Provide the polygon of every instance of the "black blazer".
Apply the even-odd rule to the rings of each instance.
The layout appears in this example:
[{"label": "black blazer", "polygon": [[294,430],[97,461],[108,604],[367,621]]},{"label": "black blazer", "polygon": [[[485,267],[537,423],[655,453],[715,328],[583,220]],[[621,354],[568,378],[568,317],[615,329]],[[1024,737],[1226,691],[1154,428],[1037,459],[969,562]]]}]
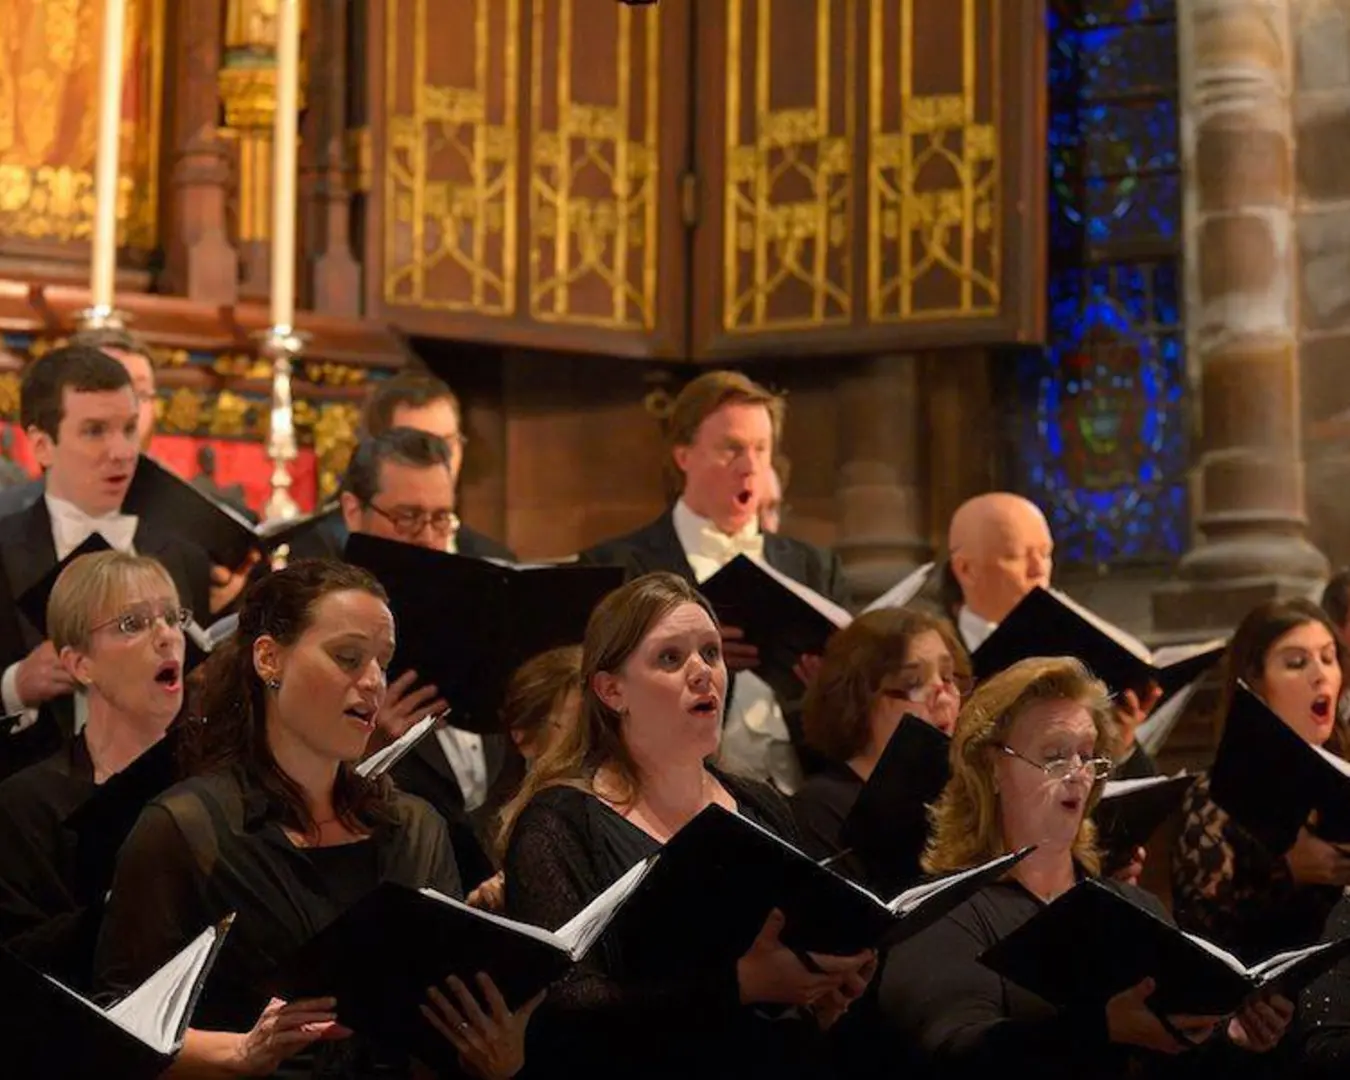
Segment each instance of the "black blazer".
[{"label": "black blazer", "polygon": [[[24,510],[0,519],[0,561],[10,594],[16,600],[58,565],[52,531],[52,524],[45,499],[39,498]],[[198,621],[205,625],[210,623],[210,563],[207,554],[196,546],[175,536],[159,533],[142,522],[138,526],[134,539],[135,549],[139,554],[156,558],[166,569],[175,583],[182,602],[193,610]],[[11,604],[8,612],[0,613],[0,670],[22,659],[42,641],[42,636],[32,622]]]},{"label": "black blazer", "polygon": [[[467,893],[495,872],[490,833],[492,827],[481,812],[466,811],[464,794],[439,742],[434,736],[427,736],[393,766],[390,774],[398,788],[426,800],[448,823],[456,861]],[[488,792],[492,792],[506,756],[506,735],[483,735],[482,739]],[[483,809],[488,811],[493,805],[490,799]]]},{"label": "black blazer", "polygon": [[[694,574],[675,530],[672,511],[667,511],[653,522],[628,535],[600,543],[580,553],[577,562],[590,565],[618,565],[624,567],[629,579],[656,571],[673,571],[695,584]],[[836,554],[807,543],[777,534],[764,534],[765,560],[774,568],[845,607],[849,604],[850,596],[840,560]]]}]

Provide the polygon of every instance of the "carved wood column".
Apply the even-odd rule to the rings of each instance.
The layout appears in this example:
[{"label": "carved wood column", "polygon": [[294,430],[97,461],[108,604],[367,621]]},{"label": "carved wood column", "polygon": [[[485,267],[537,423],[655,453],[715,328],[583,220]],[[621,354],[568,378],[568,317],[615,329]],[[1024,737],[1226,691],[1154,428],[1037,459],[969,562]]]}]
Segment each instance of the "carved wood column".
[{"label": "carved wood column", "polygon": [[301,186],[302,193],[301,228],[309,273],[310,306],[317,312],[347,317],[360,315],[360,268],[352,252],[350,231],[351,193],[347,184],[345,152],[350,76],[348,69],[348,0],[313,0],[308,48],[312,107],[306,112],[302,129]]},{"label": "carved wood column", "polygon": [[170,53],[177,57],[169,187],[170,223],[165,246],[164,290],[203,303],[221,305],[235,304],[238,296],[238,255],[227,233],[226,209],[231,178],[228,149],[217,134],[219,103],[217,76],[222,56],[223,26],[221,4],[194,3],[178,6],[176,27],[179,47]]},{"label": "carved wood column", "polygon": [[1199,375],[1203,430],[1199,465],[1201,542],[1181,560],[1178,583],[1155,595],[1155,621],[1160,632],[1232,626],[1253,604],[1273,595],[1303,594],[1326,569],[1325,558],[1307,541],[1301,437],[1293,159],[1291,0],[1190,0],[1179,7],[1186,219],[1185,251],[1188,345]]},{"label": "carved wood column", "polygon": [[925,498],[922,490],[920,456],[923,437],[919,359],[911,355],[884,355],[860,361],[839,383],[840,472],[837,499],[839,530],[836,544],[856,599],[865,602],[882,593],[927,556]]}]

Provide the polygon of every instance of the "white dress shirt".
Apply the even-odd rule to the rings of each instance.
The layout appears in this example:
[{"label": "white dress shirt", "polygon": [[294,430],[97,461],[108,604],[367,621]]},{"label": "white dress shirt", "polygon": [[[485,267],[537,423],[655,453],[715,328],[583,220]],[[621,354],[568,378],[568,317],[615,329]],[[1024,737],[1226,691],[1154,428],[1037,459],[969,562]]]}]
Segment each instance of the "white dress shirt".
[{"label": "white dress shirt", "polygon": [[[770,687],[751,670],[734,675],[734,692],[726,715],[718,760],[729,769],[773,783],[786,794],[792,794],[801,785],[802,773],[781,706]],[[724,534],[714,523],[692,511],[682,499],[677,502],[672,513],[673,526],[697,582],[703,583],[740,553],[763,564],[764,538],[755,520],[733,535]]]},{"label": "white dress shirt", "polygon": [[968,607],[963,605],[958,611],[957,629],[968,651],[973,653],[994,631],[998,625],[976,614]]},{"label": "white dress shirt", "polygon": [[[116,550],[134,554],[134,539],[138,523],[138,517],[116,512],[96,517],[89,515],[70,502],[45,493],[44,497],[51,522],[53,542],[58,562],[70,555],[94,533],[98,532]],[[37,720],[38,708],[30,708],[20,699],[17,686],[18,662],[8,665],[0,679],[0,694],[6,714],[22,716],[14,730],[22,730]],[[85,705],[82,695],[76,694],[76,731],[82,730]]]},{"label": "white dress shirt", "polygon": [[435,733],[438,742],[455,776],[464,797],[466,811],[475,811],[486,802],[488,791],[487,769],[482,737],[477,734],[442,725]]}]

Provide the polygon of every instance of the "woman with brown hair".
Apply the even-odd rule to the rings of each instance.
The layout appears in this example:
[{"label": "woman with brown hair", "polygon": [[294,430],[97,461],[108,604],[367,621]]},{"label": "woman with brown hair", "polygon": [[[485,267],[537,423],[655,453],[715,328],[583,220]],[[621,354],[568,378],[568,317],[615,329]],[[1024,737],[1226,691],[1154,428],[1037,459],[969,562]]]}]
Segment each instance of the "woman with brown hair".
[{"label": "woman with brown hair", "polygon": [[[1185,1048],[1148,1006],[1150,980],[1116,994],[1103,1009],[1084,1004],[1060,1011],[1005,980],[978,962],[981,954],[1100,866],[1089,814],[1111,769],[1117,729],[1108,692],[1078,661],[1065,657],[1024,660],[983,683],[960,712],[951,748],[952,777],[933,811],[934,829],[924,862],[934,874],[965,868],[1028,845],[1037,846],[1003,881],[985,887],[922,933],[893,949],[886,959],[879,996],[883,1017],[904,1049],[916,1052],[911,1066],[945,1078],[987,1076],[1016,1063],[1036,1064],[1037,1076],[1111,1078],[1150,1073],[1140,1051],[1176,1054]],[[1226,1037],[1241,1048],[1264,1051],[1278,1042],[1293,1011],[1290,1002],[1277,999],[1252,1004],[1227,1026]],[[1170,1028],[1198,1040],[1211,1035],[1218,1018],[1169,1017]],[[1166,912],[1156,900],[1134,886],[1107,883],[1165,920]]]},{"label": "woman with brown hair", "polygon": [[840,852],[839,830],[904,715],[914,715],[947,734],[952,732],[961,701],[971,690],[970,661],[948,622],[923,613],[902,609],[886,609],[865,613],[829,639],[820,670],[808,689],[803,708],[804,742],[825,760],[822,768],[805,782],[792,801],[806,851],[822,859]]},{"label": "woman with brown hair", "polygon": [[[367,782],[357,772],[386,690],[386,670],[394,650],[394,625],[382,588],[363,570],[342,564],[305,560],[256,581],[245,593],[236,635],[207,661],[197,721],[185,732],[185,773],[192,776],[147,806],[121,851],[95,957],[95,988],[114,996],[132,989],[206,926],[233,912],[235,920],[195,1013],[195,1024],[168,1075],[318,1076],[347,1078],[408,1075],[410,1063],[387,1060],[337,1025],[334,1000],[270,1001],[257,988],[276,966],[337,915],[383,881],[459,895],[459,878],[444,822],[426,803],[393,790],[386,778]],[[460,983],[451,981],[454,1004],[437,992],[434,1015],[470,1074],[485,1078],[510,1077],[521,1067],[527,1008],[512,1016],[491,989],[489,1018]]]},{"label": "woman with brown hair", "polygon": [[[1202,934],[1250,962],[1316,940],[1343,887],[1350,884],[1350,848],[1321,840],[1310,822],[1287,852],[1270,851],[1211,800],[1208,776],[1202,775],[1189,790],[1183,807],[1184,823],[1173,854],[1172,870],[1174,913],[1181,927]],[[1309,600],[1268,601],[1250,612],[1235,631],[1226,655],[1220,716],[1226,716],[1239,682],[1245,683],[1280,719],[1307,742],[1341,756],[1347,752],[1347,730],[1340,713],[1347,648],[1329,617]]]},{"label": "woman with brown hair", "polygon": [[[543,926],[559,926],[633,865],[652,854],[709,804],[737,812],[790,841],[795,838],[791,817],[773,789],[720,772],[707,765],[717,750],[728,681],[717,623],[706,601],[683,579],[667,572],[638,578],[607,596],[591,615],[583,645],[581,711],[575,727],[537,763],[505,814],[507,914]],[[641,978],[627,970],[621,945],[607,938],[551,989],[531,1040],[531,1075],[586,1076],[601,1068],[612,1075],[657,1078],[772,1076],[779,1080],[829,1075],[820,1029],[833,1023],[868,983],[873,956],[814,957],[812,970],[779,940],[784,920],[772,912],[753,944],[736,963],[686,979]]]}]

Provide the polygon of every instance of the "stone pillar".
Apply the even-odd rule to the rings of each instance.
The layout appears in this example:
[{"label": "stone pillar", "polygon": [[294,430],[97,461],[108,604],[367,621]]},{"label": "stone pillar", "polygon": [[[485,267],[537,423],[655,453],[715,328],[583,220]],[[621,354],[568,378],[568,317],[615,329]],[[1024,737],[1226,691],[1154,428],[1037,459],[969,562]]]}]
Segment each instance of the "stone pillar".
[{"label": "stone pillar", "polygon": [[216,133],[220,103],[216,76],[222,59],[223,31],[220,4],[183,4],[177,23],[178,40],[171,153],[170,194],[170,227],[167,233],[163,290],[201,303],[231,306],[238,297],[238,256],[227,232],[226,211],[231,174],[228,149]]},{"label": "stone pillar", "polygon": [[1200,441],[1198,543],[1180,563],[1177,580],[1154,595],[1154,626],[1163,635],[1232,627],[1252,605],[1271,596],[1305,594],[1326,570],[1325,558],[1307,541],[1302,454],[1296,256],[1290,0],[1190,0],[1178,6],[1181,65],[1182,142],[1185,197],[1186,322],[1190,363],[1199,380]]},{"label": "stone pillar", "polygon": [[1345,150],[1350,133],[1350,0],[1300,0],[1294,5],[1296,162],[1297,222],[1300,293],[1300,358],[1303,392],[1303,441],[1306,460],[1310,538],[1339,566],[1350,561],[1350,502],[1344,497],[1350,480],[1350,370],[1345,361],[1350,352],[1350,174],[1345,167]]},{"label": "stone pillar", "polygon": [[887,355],[862,360],[843,377],[838,387],[840,455],[839,485],[836,494],[839,528],[835,547],[843,561],[856,600],[865,602],[876,597],[927,558],[925,501],[920,464],[924,435],[919,358],[909,355]]}]

